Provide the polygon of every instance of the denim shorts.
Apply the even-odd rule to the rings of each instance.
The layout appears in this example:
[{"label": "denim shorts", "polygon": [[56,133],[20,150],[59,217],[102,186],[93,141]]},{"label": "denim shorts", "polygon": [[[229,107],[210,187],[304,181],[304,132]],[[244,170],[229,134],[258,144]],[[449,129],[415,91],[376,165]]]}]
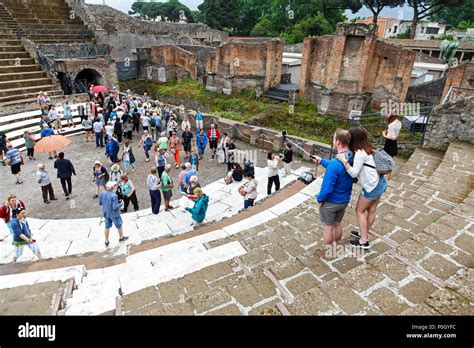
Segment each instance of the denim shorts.
[{"label": "denim shorts", "polygon": [[119,217],[113,218],[114,219],[105,217],[105,227],[106,229],[110,229],[112,227],[112,223],[116,228],[119,229],[122,227],[123,223],[122,219],[119,215]]},{"label": "denim shorts", "polygon": [[377,185],[372,191],[368,192],[364,189],[363,189],[362,193],[363,197],[367,199],[368,200],[375,201],[379,199],[386,190],[387,188],[387,182],[384,175],[383,177],[383,175],[379,177],[379,181]]}]

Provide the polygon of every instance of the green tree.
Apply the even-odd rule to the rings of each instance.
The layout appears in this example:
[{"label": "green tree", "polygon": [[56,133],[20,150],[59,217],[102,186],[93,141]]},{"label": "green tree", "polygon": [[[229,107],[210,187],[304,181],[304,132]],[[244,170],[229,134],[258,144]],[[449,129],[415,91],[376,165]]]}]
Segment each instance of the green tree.
[{"label": "green tree", "polygon": [[308,17],[301,21],[297,23],[294,27],[291,32],[292,35],[287,40],[293,39],[293,42],[289,42],[290,44],[293,43],[302,42],[305,37],[312,36],[318,36],[332,33],[333,27],[329,22],[322,14],[321,12],[318,12],[316,16]]},{"label": "green tree", "polygon": [[237,29],[237,25],[239,20],[239,8],[240,0],[231,1],[225,0],[205,0],[202,4],[197,7],[202,14],[202,18],[204,19],[204,22],[214,29],[223,30],[227,30],[235,34]]},{"label": "green tree", "polygon": [[193,16],[191,10],[187,6],[183,4],[178,0],[169,0],[166,2],[148,2],[138,1],[132,4],[132,10],[128,13],[132,15],[137,15],[141,18],[146,18],[155,19],[159,16],[166,17],[171,21],[178,21],[179,17],[180,11],[184,11],[185,14],[189,22],[193,22]]},{"label": "green tree", "polygon": [[[405,3],[405,0],[362,0],[363,5],[369,9],[372,12],[373,16],[373,24],[377,25],[378,18],[382,10],[387,7],[392,7],[390,8],[401,6]],[[374,29],[374,34],[376,34],[378,30]]]},{"label": "green tree", "polygon": [[252,36],[276,36],[276,35],[273,31],[272,33],[273,28],[273,24],[269,18],[264,17],[255,25],[250,34]]},{"label": "green tree", "polygon": [[[443,8],[439,11],[435,13],[430,15],[430,20],[437,22],[441,22],[460,29],[466,29],[470,27],[472,28],[474,23],[471,22],[474,20],[474,0],[466,0],[461,4],[457,6],[450,6]],[[462,21],[465,24],[461,24]]]},{"label": "green tree", "polygon": [[408,5],[413,8],[414,12],[412,22],[410,28],[410,38],[413,39],[415,38],[417,26],[419,21],[428,17],[431,17],[442,11],[446,10],[447,8],[456,6],[456,8],[464,3],[464,0],[407,0]]}]

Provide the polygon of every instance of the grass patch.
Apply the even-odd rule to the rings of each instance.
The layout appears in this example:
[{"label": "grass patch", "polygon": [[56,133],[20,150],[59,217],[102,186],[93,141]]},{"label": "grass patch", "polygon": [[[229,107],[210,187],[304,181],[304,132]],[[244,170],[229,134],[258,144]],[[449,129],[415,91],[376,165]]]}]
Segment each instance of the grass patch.
[{"label": "grass patch", "polygon": [[180,82],[171,82],[163,84],[151,81],[133,80],[127,80],[120,83],[121,90],[129,89],[136,93],[141,94],[147,91],[151,97],[159,100],[174,99],[194,100],[206,108],[209,113],[231,120],[243,122],[255,117],[259,118],[264,126],[281,131],[286,129],[292,135],[330,144],[332,140],[332,135],[337,128],[348,128],[348,122],[331,116],[319,115],[315,104],[305,100],[299,100],[295,106],[295,112],[292,116],[288,112],[288,104],[264,98],[256,100],[254,91],[249,88],[234,96],[221,95],[207,91],[204,86],[194,80],[187,80]]}]

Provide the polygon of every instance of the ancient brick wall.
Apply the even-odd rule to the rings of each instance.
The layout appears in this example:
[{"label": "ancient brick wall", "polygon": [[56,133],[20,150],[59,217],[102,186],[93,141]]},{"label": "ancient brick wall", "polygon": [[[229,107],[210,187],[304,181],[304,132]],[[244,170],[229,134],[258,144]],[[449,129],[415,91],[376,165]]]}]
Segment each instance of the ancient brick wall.
[{"label": "ancient brick wall", "polygon": [[470,142],[474,142],[474,96],[461,99],[453,103],[448,103],[438,106],[432,113],[428,123],[423,146],[426,147],[441,150],[445,150],[450,142],[456,140]]},{"label": "ancient brick wall", "polygon": [[224,44],[216,48],[215,55],[211,54],[208,61],[207,68],[209,73],[207,81],[207,88],[212,91],[229,94],[234,94],[246,88],[254,88],[259,86],[265,91],[280,84],[282,68],[283,40],[277,39],[266,39],[264,40],[256,40],[234,41]]},{"label": "ancient brick wall", "polygon": [[430,106],[438,104],[441,100],[441,96],[446,82],[446,78],[442,78],[434,80],[418,85],[409,87],[405,101],[409,103],[420,103],[421,106]]},{"label": "ancient brick wall", "polygon": [[163,46],[157,46],[150,48],[137,49],[138,61],[139,77],[152,80],[154,81],[165,82],[172,80],[177,80],[179,81],[188,78],[196,80],[197,78],[197,60],[193,53],[173,45],[167,45]]},{"label": "ancient brick wall", "polygon": [[474,62],[465,62],[465,63],[449,69],[446,78],[446,82],[441,98],[442,101],[445,98],[452,86],[452,93],[454,98],[463,97],[474,95]]},{"label": "ancient brick wall", "polygon": [[376,40],[371,33],[371,25],[340,23],[337,29],[336,35],[329,35],[316,38],[306,38],[304,42],[300,88],[300,97],[314,101],[318,106],[320,112],[344,117],[348,116],[351,110],[359,110],[364,111],[370,100],[376,108],[383,102],[390,100],[397,101],[404,101],[407,91],[416,54],[410,51],[401,49]]}]

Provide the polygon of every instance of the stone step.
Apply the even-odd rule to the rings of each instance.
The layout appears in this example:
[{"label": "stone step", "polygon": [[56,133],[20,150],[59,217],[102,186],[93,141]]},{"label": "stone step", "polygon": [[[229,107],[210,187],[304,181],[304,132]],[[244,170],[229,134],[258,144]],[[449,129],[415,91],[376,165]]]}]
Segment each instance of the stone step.
[{"label": "stone step", "polygon": [[22,52],[0,52],[0,60],[3,59],[5,59],[30,58],[30,54],[24,51]]},{"label": "stone step", "polygon": [[5,90],[0,90],[0,102],[5,102],[13,100],[17,100],[31,97],[35,97],[39,91],[48,91],[48,95],[50,91],[58,91],[58,86],[50,82],[49,84],[32,86],[20,88],[16,88]]},{"label": "stone step", "polygon": [[34,79],[36,78],[30,79],[21,80],[7,81],[0,81],[0,95],[1,95],[5,96],[10,94],[4,94],[6,90],[7,91],[11,89],[21,88],[26,87],[30,87],[43,85],[47,85],[51,83],[51,78],[47,77],[41,77],[43,78]]},{"label": "stone step", "polygon": [[15,39],[10,40],[6,39],[0,39],[0,45],[6,46],[7,45],[21,45],[21,41],[17,38]]},{"label": "stone step", "polygon": [[33,40],[38,44],[45,44],[64,43],[85,43],[90,42],[90,38],[78,39],[69,39],[71,40],[65,39],[56,39],[53,38],[49,39],[45,39]]},{"label": "stone step", "polygon": [[71,40],[71,41],[84,39],[87,37],[83,36],[82,37],[79,33],[69,34],[49,34],[47,33],[39,34],[33,33],[35,34],[29,34],[28,37],[34,41],[41,40],[47,40],[51,39],[56,40]]},{"label": "stone step", "polygon": [[0,66],[0,76],[6,74],[12,74],[36,72],[42,72],[42,68],[41,65],[37,64],[28,64],[30,65],[23,64],[25,65],[13,66]]},{"label": "stone step", "polygon": [[42,71],[31,71],[29,72],[16,72],[4,73],[0,72],[0,82],[4,82],[16,80],[26,80],[37,79],[46,78],[47,76],[46,72]]},{"label": "stone step", "polygon": [[[32,103],[36,102],[38,93],[40,90],[37,91],[37,92],[8,97],[3,102],[1,97],[0,100],[0,107],[6,107],[21,104]],[[57,89],[55,90],[43,90],[51,97],[64,95],[64,93],[61,89],[60,91],[57,86],[53,87]]]},{"label": "stone step", "polygon": [[25,51],[23,47],[24,46],[6,46],[0,45],[0,52],[20,52]]},{"label": "stone step", "polygon": [[12,40],[17,40],[18,38],[16,34],[12,33],[7,33],[5,34],[0,34],[0,41],[1,39]]},{"label": "stone step", "polygon": [[30,66],[29,65],[35,64],[35,60],[34,59],[29,57],[29,56],[25,58],[20,58],[19,63],[21,64],[17,65],[17,61],[15,57],[13,58],[4,58],[0,56],[0,68],[6,68],[9,66],[13,66],[20,67],[24,65]]},{"label": "stone step", "polygon": [[34,23],[47,25],[52,24],[79,24],[83,25],[82,21],[78,18],[74,19],[52,19],[24,18],[17,18],[16,20],[20,25],[24,23]]},{"label": "stone step", "polygon": [[22,28],[26,30],[50,29],[63,29],[61,28],[70,29],[75,29],[79,30],[85,26],[81,23],[74,23],[56,24],[52,24],[32,23],[24,23],[26,24],[22,24]]}]

